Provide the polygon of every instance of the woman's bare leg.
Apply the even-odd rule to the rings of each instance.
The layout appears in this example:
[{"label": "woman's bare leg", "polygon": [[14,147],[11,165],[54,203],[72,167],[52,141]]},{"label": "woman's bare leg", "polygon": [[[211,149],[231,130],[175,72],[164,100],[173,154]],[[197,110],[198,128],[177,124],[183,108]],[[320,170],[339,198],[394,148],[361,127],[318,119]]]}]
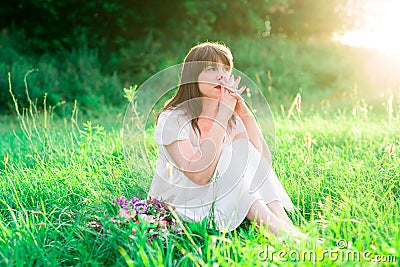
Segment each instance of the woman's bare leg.
[{"label": "woman's bare leg", "polygon": [[307,235],[303,234],[305,233],[302,233],[296,228],[284,209],[281,201],[276,200],[269,203],[267,205],[271,210],[271,211],[284,221],[288,226],[292,228],[292,230],[296,232],[298,236],[300,236],[306,238],[307,238]]},{"label": "woman's bare leg", "polygon": [[286,234],[294,236],[300,236],[303,234],[292,226],[288,225],[285,221],[277,216],[265,203],[265,202],[259,199],[254,202],[251,207],[246,217],[248,220],[253,221],[256,219],[257,226],[258,225],[268,226],[268,229],[276,236],[281,236]]},{"label": "woman's bare leg", "polygon": [[267,204],[267,205],[276,215],[287,223],[287,224],[292,225],[293,225],[293,223],[289,217],[284,209],[281,201],[276,200]]}]

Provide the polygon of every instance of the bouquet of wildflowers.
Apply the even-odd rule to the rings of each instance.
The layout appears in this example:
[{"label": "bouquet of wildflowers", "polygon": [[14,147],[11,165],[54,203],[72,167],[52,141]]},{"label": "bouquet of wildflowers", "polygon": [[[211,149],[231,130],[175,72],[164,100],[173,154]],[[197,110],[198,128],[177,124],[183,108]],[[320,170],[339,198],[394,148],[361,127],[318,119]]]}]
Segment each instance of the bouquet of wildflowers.
[{"label": "bouquet of wildflowers", "polygon": [[[158,237],[160,233],[164,234],[169,232],[180,233],[182,230],[178,227],[175,219],[172,213],[171,207],[160,201],[154,198],[150,199],[142,199],[135,197],[128,199],[123,196],[121,197],[115,197],[111,202],[112,205],[118,209],[118,213],[115,217],[111,217],[111,221],[119,225],[124,224],[136,224],[138,225],[147,224],[147,231],[151,234],[149,238],[150,242],[153,239]],[[133,228],[131,232],[135,233],[135,228]]]}]

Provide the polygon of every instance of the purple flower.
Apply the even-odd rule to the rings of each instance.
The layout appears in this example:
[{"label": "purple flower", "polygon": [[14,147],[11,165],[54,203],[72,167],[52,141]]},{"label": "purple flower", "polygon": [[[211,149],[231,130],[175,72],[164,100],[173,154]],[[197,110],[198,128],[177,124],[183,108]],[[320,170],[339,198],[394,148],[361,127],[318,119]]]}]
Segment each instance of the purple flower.
[{"label": "purple flower", "polygon": [[144,202],[142,201],[138,201],[133,204],[133,206],[134,210],[139,214],[144,214],[146,213],[148,209],[148,205]]},{"label": "purple flower", "polygon": [[135,204],[135,203],[141,201],[139,198],[135,197],[133,197],[130,201],[133,207]]},{"label": "purple flower", "polygon": [[117,203],[117,205],[118,205],[122,208],[127,208],[128,206],[129,201],[123,196],[121,197],[115,197],[114,201],[112,202],[113,204]]},{"label": "purple flower", "polygon": [[164,207],[163,203],[158,200],[159,199],[153,198],[151,199],[149,199],[149,201],[151,204],[152,205],[155,207],[155,211],[157,212],[162,210]]},{"label": "purple flower", "polygon": [[[159,200],[155,198],[151,198],[150,200],[149,198],[149,202],[155,207],[155,211],[158,212],[169,212],[171,209],[171,207],[166,203]],[[174,209],[173,207],[172,209]]]},{"label": "purple flower", "polygon": [[[128,199],[123,196],[119,197],[115,197],[110,203],[119,209],[119,213],[116,218],[110,217],[111,221],[119,225],[123,225],[131,221],[136,222],[134,223],[146,222],[150,224],[149,233],[150,234],[148,240],[150,241],[158,237],[161,232],[171,231],[180,234],[182,231],[173,218],[171,212],[175,208],[168,205],[168,204],[155,198],[141,199],[137,197],[133,197],[132,199]],[[97,227],[94,223],[92,227]],[[134,234],[134,229],[131,230]]]}]

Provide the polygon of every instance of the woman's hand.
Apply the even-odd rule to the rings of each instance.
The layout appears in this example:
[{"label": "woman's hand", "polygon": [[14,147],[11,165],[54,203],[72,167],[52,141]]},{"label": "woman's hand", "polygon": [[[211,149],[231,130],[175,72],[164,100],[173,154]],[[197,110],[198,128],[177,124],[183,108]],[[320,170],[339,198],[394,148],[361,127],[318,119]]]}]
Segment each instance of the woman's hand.
[{"label": "woman's hand", "polygon": [[237,99],[231,91],[222,86],[221,89],[221,93],[219,99],[218,98],[219,104],[219,110],[218,112],[220,116],[224,119],[229,120],[233,113],[236,108],[237,103]]},{"label": "woman's hand", "polygon": [[248,117],[253,115],[243,99],[240,95],[240,94],[244,92],[247,88],[246,86],[242,86],[238,91],[237,88],[240,82],[241,78],[240,76],[235,79],[237,80],[234,80],[234,76],[232,74],[228,77],[224,77],[221,81],[222,81],[222,86],[228,90],[229,90],[230,94],[237,99],[237,103],[236,103],[234,111],[237,115],[243,119],[245,119]]},{"label": "woman's hand", "polygon": [[235,107],[235,108],[234,112],[243,120],[245,120],[253,115],[251,111],[246,104],[243,98],[238,94],[235,96],[238,98],[237,103]]}]

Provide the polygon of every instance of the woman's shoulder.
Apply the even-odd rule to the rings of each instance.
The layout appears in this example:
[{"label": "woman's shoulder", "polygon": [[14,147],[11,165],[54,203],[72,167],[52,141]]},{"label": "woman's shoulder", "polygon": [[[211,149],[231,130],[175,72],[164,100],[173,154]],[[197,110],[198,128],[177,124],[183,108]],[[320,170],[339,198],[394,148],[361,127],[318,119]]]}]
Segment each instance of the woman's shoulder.
[{"label": "woman's shoulder", "polygon": [[171,122],[175,121],[179,123],[182,123],[187,124],[184,122],[188,121],[188,117],[185,111],[181,109],[175,108],[169,108],[165,110],[164,110],[160,113],[159,114],[157,122],[163,121],[166,122]]},{"label": "woman's shoulder", "polygon": [[181,109],[173,107],[174,108],[169,108],[167,109],[162,111],[159,115],[160,116],[172,116],[176,115],[174,116],[181,115],[186,115],[186,113]]},{"label": "woman's shoulder", "polygon": [[185,111],[181,109],[177,108],[169,108],[165,110],[164,110],[159,114],[159,118],[161,118],[161,117],[165,119],[168,118],[179,118],[180,120],[184,119],[185,121],[188,117]]},{"label": "woman's shoulder", "polygon": [[166,145],[170,144],[176,140],[182,140],[189,139],[190,133],[189,125],[188,120],[184,115],[186,114],[182,110],[174,109],[168,109],[160,113],[158,118],[157,123],[154,134],[154,138],[157,144]]}]

